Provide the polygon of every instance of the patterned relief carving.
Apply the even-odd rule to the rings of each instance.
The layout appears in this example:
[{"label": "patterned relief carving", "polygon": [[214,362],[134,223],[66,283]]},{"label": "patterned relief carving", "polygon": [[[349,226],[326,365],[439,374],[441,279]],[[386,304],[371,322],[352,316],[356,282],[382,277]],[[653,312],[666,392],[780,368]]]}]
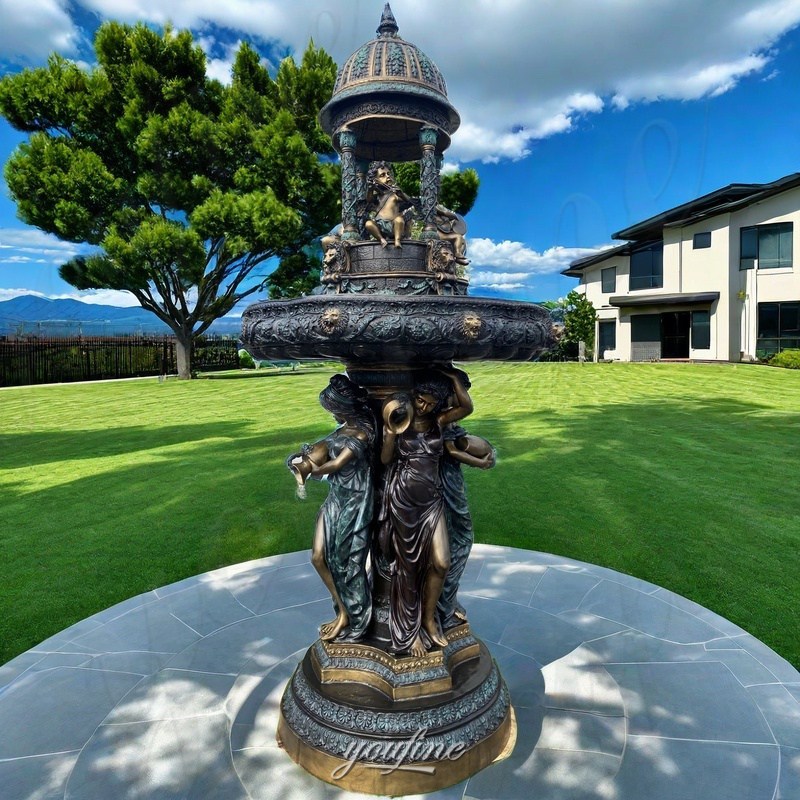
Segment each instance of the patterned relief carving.
[{"label": "patterned relief carving", "polygon": [[[424,712],[412,712],[410,719],[400,722],[400,714],[349,708],[335,703],[324,703],[319,695],[308,695],[296,679],[302,670],[298,670],[282,701],[282,714],[288,725],[308,744],[331,755],[345,759],[353,752],[365,752],[364,748],[374,742],[385,742],[387,736],[412,736],[421,728],[427,728],[426,743],[446,748],[453,744],[461,744],[468,749],[485,739],[500,727],[507,715],[510,702],[508,692],[503,683],[494,697],[487,698],[488,702],[476,709],[477,715],[466,724],[449,731],[444,729],[471,715],[460,703],[454,703]],[[376,763],[390,763],[396,758],[389,753],[383,756],[378,752],[386,748],[374,748]],[[336,726],[337,730],[322,724],[319,719]]]},{"label": "patterned relief carving", "polygon": [[332,122],[334,129],[339,129],[350,122],[372,116],[409,116],[449,132],[451,128],[449,116],[430,104],[412,97],[399,103],[387,101],[367,100],[351,105],[337,114]]},{"label": "patterned relief carving", "polygon": [[490,676],[473,691],[453,701],[437,706],[406,711],[394,711],[390,712],[365,708],[355,709],[328,698],[315,691],[306,678],[302,668],[297,669],[292,679],[292,693],[297,702],[319,719],[330,720],[336,719],[343,727],[365,734],[386,733],[399,736],[411,735],[421,727],[433,732],[459,719],[467,719],[491,708],[502,695],[505,685],[501,682],[497,668],[493,663]]},{"label": "patterned relief carving", "polygon": [[[445,357],[467,360],[476,358],[523,359],[534,357],[551,345],[552,331],[549,312],[537,306],[509,301],[464,297],[433,297],[341,294],[336,301],[337,317],[325,316],[331,300],[323,295],[288,301],[270,301],[250,306],[243,315],[242,340],[251,347],[256,358],[333,356],[364,363],[380,361],[393,355],[393,347],[402,352],[404,359],[412,358],[421,361],[446,350]],[[324,351],[317,350],[324,343]]]}]

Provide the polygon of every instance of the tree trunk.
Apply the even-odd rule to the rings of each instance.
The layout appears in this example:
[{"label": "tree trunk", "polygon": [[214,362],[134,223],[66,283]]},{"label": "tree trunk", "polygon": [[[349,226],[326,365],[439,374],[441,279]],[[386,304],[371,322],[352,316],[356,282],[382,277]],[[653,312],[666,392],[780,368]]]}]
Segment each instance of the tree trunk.
[{"label": "tree trunk", "polygon": [[178,378],[184,380],[190,380],[192,377],[192,336],[183,332],[176,332],[176,355]]}]

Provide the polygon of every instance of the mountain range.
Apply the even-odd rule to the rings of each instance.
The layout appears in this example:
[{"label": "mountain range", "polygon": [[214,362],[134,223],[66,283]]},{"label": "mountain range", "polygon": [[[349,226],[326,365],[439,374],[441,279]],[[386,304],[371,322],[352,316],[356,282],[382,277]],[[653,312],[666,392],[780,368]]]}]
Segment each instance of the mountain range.
[{"label": "mountain range", "polygon": [[[49,299],[34,295],[21,295],[0,303],[0,335],[18,335],[31,334],[43,336],[71,336],[75,335],[98,336],[145,334],[170,334],[170,329],[153,314],[139,307],[120,307],[86,303],[72,299]],[[208,332],[223,335],[237,335],[241,329],[241,321],[237,316],[215,320]]]}]

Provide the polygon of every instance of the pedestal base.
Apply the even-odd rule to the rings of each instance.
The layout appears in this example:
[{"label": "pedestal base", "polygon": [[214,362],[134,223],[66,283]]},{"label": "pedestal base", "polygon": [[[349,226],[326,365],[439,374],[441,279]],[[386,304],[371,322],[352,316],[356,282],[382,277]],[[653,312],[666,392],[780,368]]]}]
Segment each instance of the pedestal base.
[{"label": "pedestal base", "polygon": [[[419,673],[417,685],[429,687],[429,693],[397,700],[385,687],[358,680],[357,674],[323,675],[319,662],[322,643],[312,645],[288,684],[281,703],[278,741],[292,759],[317,778],[347,790],[386,795],[397,795],[430,792],[458,783],[511,752],[517,736],[508,690],[486,646],[466,632],[475,647],[471,658],[448,659],[447,648],[439,653],[444,664],[453,664],[449,689],[426,681],[430,665],[413,658],[396,658],[377,648],[365,647],[359,655],[361,663],[369,659],[369,652],[375,650],[376,672],[389,672],[404,676],[404,683]],[[362,663],[361,674],[372,671]],[[463,630],[457,639],[464,640]]]}]

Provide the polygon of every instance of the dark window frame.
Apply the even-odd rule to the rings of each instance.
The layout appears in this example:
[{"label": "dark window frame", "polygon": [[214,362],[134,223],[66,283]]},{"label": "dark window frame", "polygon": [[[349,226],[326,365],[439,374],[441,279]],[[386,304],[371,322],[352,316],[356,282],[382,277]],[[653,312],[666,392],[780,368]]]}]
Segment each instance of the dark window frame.
[{"label": "dark window frame", "polygon": [[800,349],[800,300],[797,301],[769,302],[758,303],[757,314],[757,335],[756,354],[772,355],[786,349]]},{"label": "dark window frame", "polygon": [[[617,268],[616,266],[601,269],[601,289],[603,293],[612,293],[616,292]],[[611,281],[607,281],[607,277],[610,273],[613,277]],[[612,284],[610,288],[608,288],[608,283]]]},{"label": "dark window frame", "polygon": [[701,350],[709,350],[711,347],[711,337],[710,326],[711,314],[710,310],[696,310],[691,313],[690,340],[692,349]]},{"label": "dark window frame", "polygon": [[[757,261],[759,269],[793,269],[793,221],[773,223],[754,226],[748,226],[740,228],[740,270],[754,269]],[[768,237],[776,235],[777,254],[775,258],[763,258],[763,249],[768,243]]]},{"label": "dark window frame", "polygon": [[698,232],[693,235],[693,249],[706,249],[711,247],[711,231],[707,231],[705,232]]},{"label": "dark window frame", "polygon": [[[603,353],[607,350],[616,350],[616,339],[617,325],[616,320],[598,320],[598,327],[597,335],[598,347],[598,358],[603,358]],[[602,331],[606,331],[606,339],[608,330],[614,331],[611,337],[612,344],[609,346],[607,342],[604,342],[604,336]]]},{"label": "dark window frame", "polygon": [[663,287],[663,241],[658,241],[638,248],[631,253],[630,257],[629,280],[629,291],[638,291]]}]

